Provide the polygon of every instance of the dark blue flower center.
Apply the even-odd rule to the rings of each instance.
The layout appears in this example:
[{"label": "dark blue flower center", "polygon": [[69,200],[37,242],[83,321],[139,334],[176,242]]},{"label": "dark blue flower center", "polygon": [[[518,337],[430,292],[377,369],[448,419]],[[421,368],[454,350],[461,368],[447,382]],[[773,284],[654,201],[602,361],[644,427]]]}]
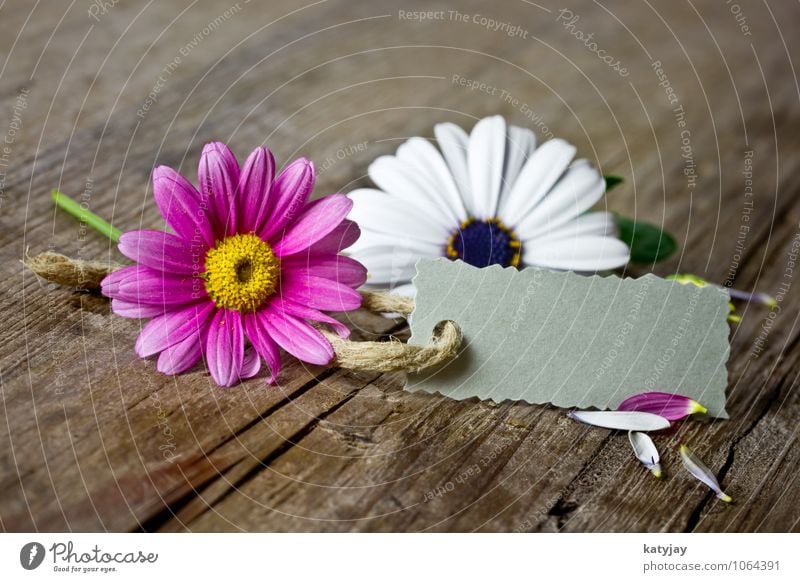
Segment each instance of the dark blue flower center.
[{"label": "dark blue flower center", "polygon": [[449,238],[446,252],[448,257],[452,259],[460,259],[467,263],[476,267],[484,267],[494,264],[498,264],[504,267],[512,266],[519,267],[521,255],[521,244],[513,231],[496,218],[486,220],[470,219],[463,221],[459,228],[454,231]]}]

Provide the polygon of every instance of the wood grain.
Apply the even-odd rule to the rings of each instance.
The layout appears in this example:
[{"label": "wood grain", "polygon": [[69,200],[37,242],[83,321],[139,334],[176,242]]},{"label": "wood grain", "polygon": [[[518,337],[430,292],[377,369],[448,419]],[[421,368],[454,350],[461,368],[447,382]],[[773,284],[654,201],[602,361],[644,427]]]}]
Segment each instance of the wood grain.
[{"label": "wood grain", "polygon": [[[719,3],[572,2],[569,10],[580,18],[568,28],[559,3],[458,1],[442,4],[443,18],[419,22],[402,14],[430,8],[420,1],[356,3],[336,0],[307,4],[286,0],[266,2],[186,1],[165,3],[125,2],[92,19],[84,6],[43,7],[13,0],[0,7],[0,129],[6,139],[0,202],[0,275],[2,420],[0,424],[0,523],[5,531],[800,531],[798,422],[800,418],[797,250],[800,243],[800,91],[797,76],[800,42],[790,29],[800,9],[788,1],[744,5],[747,28]],[[780,310],[741,305],[742,323],[732,329],[728,421],[683,423],[673,434],[659,437],[667,477],[658,483],[633,459],[625,436],[576,425],[559,409],[507,402],[452,401],[440,396],[405,393],[400,374],[373,375],[288,364],[275,390],[256,378],[233,390],[217,389],[203,370],[166,378],[131,351],[141,323],[114,317],[104,299],[44,285],[21,268],[23,254],[51,249],[86,258],[123,260],[107,242],[52,209],[48,193],[57,186],[124,230],[161,224],[148,184],[152,166],[169,163],[192,178],[203,143],[223,139],[241,156],[265,142],[282,163],[304,154],[320,167],[317,195],[367,185],[367,164],[412,135],[431,136],[433,123],[448,119],[469,128],[477,118],[492,113],[570,141],[605,172],[623,175],[627,181],[607,197],[608,208],[664,225],[678,237],[682,251],[665,263],[628,269],[627,274],[687,272],[780,296]],[[692,444],[737,502],[725,506],[681,470],[676,451],[678,440]],[[359,312],[350,321],[364,339],[407,333],[402,323]],[[588,33],[629,72],[625,77],[613,71],[573,31]],[[482,25],[481,16],[520,27],[515,36]],[[752,152],[752,197],[745,197],[747,152]],[[693,188],[686,180],[687,150],[699,178]],[[486,84],[483,91],[458,85],[458,77]]]}]

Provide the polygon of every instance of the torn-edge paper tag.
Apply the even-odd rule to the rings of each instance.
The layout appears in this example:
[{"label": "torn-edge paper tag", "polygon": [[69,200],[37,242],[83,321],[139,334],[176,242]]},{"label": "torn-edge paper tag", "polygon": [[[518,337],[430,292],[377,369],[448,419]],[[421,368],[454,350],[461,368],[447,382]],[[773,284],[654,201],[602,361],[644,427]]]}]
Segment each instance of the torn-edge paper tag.
[{"label": "torn-edge paper tag", "polygon": [[567,407],[612,409],[629,396],[649,390],[684,394],[704,404],[712,416],[726,418],[725,396],[729,350],[728,295],[718,288],[683,285],[648,274],[638,279],[581,275],[530,268],[521,270],[496,266],[478,269],[460,261],[437,259],[417,262],[415,309],[411,317],[412,344],[426,344],[438,320],[454,320],[461,328],[465,339],[459,356],[441,367],[408,376],[407,390],[437,392],[455,399],[474,397],[498,402],[509,399]]}]

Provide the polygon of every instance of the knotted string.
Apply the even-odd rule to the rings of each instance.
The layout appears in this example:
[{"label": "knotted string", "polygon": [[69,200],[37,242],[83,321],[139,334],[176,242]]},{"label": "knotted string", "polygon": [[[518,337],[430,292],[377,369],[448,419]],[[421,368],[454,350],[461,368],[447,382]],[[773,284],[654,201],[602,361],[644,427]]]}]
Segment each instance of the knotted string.
[{"label": "knotted string", "polygon": [[[393,338],[382,342],[355,342],[344,339],[326,329],[319,330],[331,344],[336,356],[334,365],[349,369],[380,372],[399,371],[416,372],[442,363],[452,358],[458,353],[462,340],[461,330],[454,321],[444,320],[435,326],[431,340],[427,345],[420,346],[403,343]],[[23,264],[39,277],[62,286],[85,291],[98,291],[104,277],[124,266],[116,263],[75,259],[53,252],[46,252],[24,259]],[[414,311],[414,302],[412,298],[376,292],[362,291],[362,308],[378,313],[397,313],[407,317]]]}]

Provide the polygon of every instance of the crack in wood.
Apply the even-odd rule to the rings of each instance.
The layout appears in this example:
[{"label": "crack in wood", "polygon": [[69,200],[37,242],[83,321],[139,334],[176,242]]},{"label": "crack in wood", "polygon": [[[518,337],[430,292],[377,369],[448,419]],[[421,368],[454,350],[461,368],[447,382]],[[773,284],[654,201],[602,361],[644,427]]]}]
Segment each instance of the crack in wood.
[{"label": "crack in wood", "polygon": [[[235,480],[227,490],[214,500],[214,505],[218,505],[265,469],[276,460],[288,452],[316,428],[319,423],[342,407],[359,393],[362,388],[358,388],[328,410],[318,415],[310,422],[294,433],[277,448],[263,458],[242,476]],[[175,511],[167,511],[164,522],[175,516]],[[208,505],[205,510],[193,518],[197,519],[210,509]],[[183,505],[189,502],[193,496],[190,495]],[[155,531],[155,529],[149,529],[148,531]]]},{"label": "crack in wood", "polygon": [[[722,483],[733,464],[735,457],[736,446],[757,428],[770,411],[774,399],[770,399],[765,405],[764,408],[750,424],[738,435],[733,439],[728,449],[725,460],[717,473],[718,482]],[[708,491],[699,504],[695,507],[689,516],[683,530],[686,533],[694,531],[701,521],[705,509],[716,497],[712,491]],[[774,391],[779,394],[784,381],[782,378],[776,385]]]},{"label": "crack in wood", "polygon": [[[203,459],[208,460],[213,453],[229,442],[238,438],[275,412],[298,398],[319,384],[334,373],[336,369],[325,369],[318,375],[295,391],[278,402],[272,405],[234,433],[207,451],[202,452]],[[219,474],[213,474],[196,486],[190,486],[189,490],[175,501],[142,522],[132,531],[156,531],[168,521],[176,517],[176,513],[201,493],[211,483],[218,479]],[[228,469],[236,463],[231,462],[223,470]],[[224,495],[216,501],[221,501]]]}]

